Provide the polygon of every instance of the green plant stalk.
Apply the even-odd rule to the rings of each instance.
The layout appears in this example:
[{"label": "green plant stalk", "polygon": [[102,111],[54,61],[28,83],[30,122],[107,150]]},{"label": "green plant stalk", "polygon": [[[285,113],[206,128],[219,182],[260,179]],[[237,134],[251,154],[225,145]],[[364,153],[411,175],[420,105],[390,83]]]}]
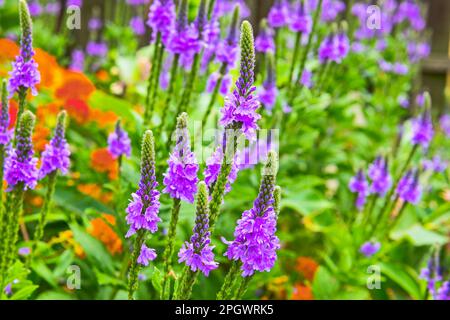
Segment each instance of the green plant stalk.
[{"label": "green plant stalk", "polygon": [[16,256],[15,246],[18,238],[19,226],[19,220],[22,216],[23,202],[24,194],[25,194],[23,182],[19,182],[12,191],[7,194],[4,217],[5,221],[3,229],[5,231],[2,235],[1,255],[0,270],[0,288],[4,288],[4,281],[6,278],[8,268],[14,260]]},{"label": "green plant stalk", "polygon": [[171,99],[172,99],[174,91],[174,89],[176,81],[176,75],[178,70],[179,60],[180,55],[176,54],[172,63],[170,74],[170,81],[168,90],[165,102],[163,106],[163,110],[161,119],[160,130],[163,130],[165,126],[165,121],[167,117],[167,112],[170,108]]},{"label": "green plant stalk", "polygon": [[18,107],[18,111],[16,119],[14,134],[13,142],[13,146],[15,146],[16,142],[16,137],[18,132],[19,126],[19,122],[22,115],[26,109],[26,103],[27,89],[24,87],[20,87],[18,93],[18,102],[19,100]]},{"label": "green plant stalk", "polygon": [[191,296],[193,287],[196,281],[199,271],[191,271],[189,267],[185,266],[182,274],[176,295],[174,295],[174,300],[188,300]]},{"label": "green plant stalk", "polygon": [[[4,145],[0,145],[0,181],[3,182],[4,172],[5,153],[5,147]],[[1,186],[0,189],[0,230],[2,230],[3,220],[3,197],[4,193],[3,186]]]},{"label": "green plant stalk", "polygon": [[[305,67],[308,54],[311,48],[312,44],[313,37],[319,20],[322,8],[322,4],[323,0],[319,0],[316,11],[313,17],[313,22],[311,31],[308,38],[308,41],[302,55],[300,62],[299,70],[297,76],[297,80],[296,78],[294,89],[300,81],[301,78]],[[293,100],[294,94],[293,90],[291,90],[290,94],[291,98],[290,103],[291,105]],[[289,91],[288,94],[289,96]]]},{"label": "green plant stalk", "polygon": [[300,49],[300,42],[302,34],[301,32],[298,32],[296,36],[294,48],[293,58],[291,64],[288,81],[287,92],[290,92],[293,78],[295,67],[298,56]]},{"label": "green plant stalk", "polygon": [[252,278],[252,276],[246,276],[248,277],[241,278],[240,284],[239,286],[232,297],[230,298],[233,300],[238,300],[242,298],[242,297],[246,292],[248,288],[250,282]]},{"label": "green plant stalk", "polygon": [[240,262],[233,260],[233,261],[229,270],[225,278],[221,288],[217,294],[216,299],[217,300],[223,300],[230,296],[231,291],[236,281],[240,275],[239,276],[240,270]]},{"label": "green plant stalk", "polygon": [[129,269],[128,288],[128,300],[133,300],[134,298],[133,296],[138,287],[138,274],[140,269],[140,265],[137,262],[140,252],[142,245],[145,240],[145,231],[140,229],[134,243],[132,256],[131,257],[131,264]]},{"label": "green plant stalk", "polygon": [[169,294],[170,296],[170,285],[167,289],[166,286],[168,281],[170,269],[171,269],[174,250],[174,245],[176,234],[176,229],[178,221],[180,208],[181,204],[181,199],[173,199],[173,203],[168,233],[167,244],[164,251],[163,256],[163,273],[164,275],[161,288],[161,299],[166,299]]},{"label": "green plant stalk", "polygon": [[[183,92],[182,97],[177,107],[175,114],[178,115],[185,112],[190,102],[190,100],[198,72],[200,59],[199,60],[200,56],[197,52],[194,56],[193,62],[189,78],[184,91]],[[176,124],[176,119],[173,123],[171,128],[169,132],[170,133],[169,138],[170,139],[175,130]],[[170,143],[168,143],[166,147],[170,148]]]},{"label": "green plant stalk", "polygon": [[57,175],[57,171],[55,170],[48,175],[47,186],[47,190],[43,205],[40,214],[38,225],[35,231],[34,236],[33,243],[30,254],[28,259],[30,260],[33,255],[38,243],[42,238],[44,233],[44,229],[51,202],[54,194],[56,182]]},{"label": "green plant stalk", "polygon": [[222,82],[225,71],[227,67],[227,63],[223,63],[219,71],[220,75],[220,78],[218,79],[213,91],[206,111],[202,119],[202,130],[204,129],[207,123],[208,119],[210,115],[218,94],[219,92],[220,86]]},{"label": "green plant stalk", "polygon": [[412,159],[418,148],[418,145],[414,145],[407,159],[395,181],[393,184],[391,189],[385,199],[384,205],[383,206],[380,212],[377,217],[377,219],[373,227],[369,237],[372,237],[375,233],[378,228],[378,227],[386,214],[389,214],[389,207],[390,209],[392,203],[395,203],[395,199],[391,204],[390,200],[394,193],[396,187],[399,181],[406,171]]},{"label": "green plant stalk", "polygon": [[150,124],[153,114],[156,97],[157,87],[158,83],[159,73],[161,70],[160,66],[162,62],[162,53],[161,38],[161,34],[162,33],[158,32],[154,46],[153,58],[154,64],[152,67],[151,73],[148,82],[147,92],[145,104],[144,121],[144,127],[146,127]]}]

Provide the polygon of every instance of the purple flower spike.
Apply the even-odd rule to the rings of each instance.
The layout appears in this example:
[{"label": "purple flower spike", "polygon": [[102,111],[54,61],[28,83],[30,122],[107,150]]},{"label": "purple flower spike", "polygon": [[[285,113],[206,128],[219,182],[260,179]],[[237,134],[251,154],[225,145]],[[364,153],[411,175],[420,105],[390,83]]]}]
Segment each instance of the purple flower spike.
[{"label": "purple flower spike", "polygon": [[382,245],[378,242],[374,242],[368,241],[369,242],[365,242],[360,248],[360,252],[365,256],[368,258],[369,258],[374,255],[380,250],[381,246]]},{"label": "purple flower spike", "polygon": [[63,174],[67,174],[70,164],[70,154],[69,146],[65,138],[65,126],[66,112],[62,111],[58,116],[57,124],[54,135],[50,142],[46,145],[41,158],[41,167],[39,173],[39,178],[41,179],[53,172],[59,170]]},{"label": "purple flower spike", "polygon": [[306,69],[305,69],[302,74],[300,81],[301,84],[309,89],[311,89],[313,86],[313,81],[312,79],[313,75],[311,71]]},{"label": "purple flower spike", "polygon": [[255,49],[257,52],[266,53],[274,53],[275,51],[274,32],[267,24],[265,20],[262,20],[259,33],[255,40]]},{"label": "purple flower spike", "polygon": [[[206,183],[209,188],[212,188],[214,184],[217,180],[222,165],[223,157],[222,146],[218,146],[216,150],[206,162],[207,167],[204,172],[205,180]],[[225,194],[230,192],[232,183],[236,180],[239,168],[238,169],[237,160],[238,156],[236,153],[235,158],[229,175],[227,181],[224,192]]]},{"label": "purple flower spike", "polygon": [[136,193],[132,193],[132,198],[126,210],[127,213],[126,220],[130,228],[126,236],[128,238],[140,230],[147,230],[153,233],[157,231],[158,227],[157,225],[161,220],[158,215],[160,205],[159,198],[160,194],[156,188],[158,185],[155,175],[155,161],[154,140],[152,132],[149,129],[144,135],[142,146],[141,173],[141,178],[139,184],[139,188]]},{"label": "purple flower spike", "polygon": [[253,85],[254,81],[255,53],[254,49],[253,32],[251,25],[246,21],[242,22],[240,48],[241,46],[241,57],[240,76],[236,83],[236,87],[232,95],[228,96],[222,109],[222,117],[220,121],[221,125],[227,128],[238,127],[249,141],[254,141],[256,138],[256,131],[258,128],[257,122],[261,116],[256,112],[260,105],[258,100],[254,93],[256,89]]},{"label": "purple flower spike", "polygon": [[334,21],[339,14],[343,11],[345,10],[346,6],[344,2],[337,0],[324,0],[322,5],[322,9],[321,20],[324,22],[329,22]]},{"label": "purple flower spike", "polygon": [[358,210],[362,210],[364,206],[367,197],[369,193],[369,186],[364,173],[363,170],[360,169],[356,175],[350,180],[349,185],[350,192],[357,193],[356,206]]},{"label": "purple flower spike", "polygon": [[208,191],[205,183],[201,182],[198,187],[199,191],[197,197],[196,214],[195,225],[193,229],[193,234],[190,239],[190,242],[185,242],[180,250],[178,254],[179,262],[185,262],[193,272],[199,270],[206,276],[208,276],[210,272],[218,267],[218,263],[214,261],[214,255],[212,251],[214,247],[210,245],[209,216]]},{"label": "purple flower spike", "polygon": [[390,176],[389,172],[387,159],[380,156],[375,159],[374,163],[369,166],[368,173],[369,178],[373,181],[370,187],[370,192],[377,195],[384,196],[391,186],[392,182],[391,176]]},{"label": "purple flower spike", "polygon": [[135,16],[130,19],[130,23],[129,24],[131,28],[136,35],[140,36],[145,34],[145,24],[143,19],[139,16]]},{"label": "purple flower spike", "polygon": [[440,125],[441,129],[445,135],[449,138],[450,138],[450,115],[448,114],[444,114],[446,115],[441,116],[440,121]]},{"label": "purple flower spike", "polygon": [[9,116],[9,104],[7,90],[7,85],[5,79],[2,84],[1,101],[0,127],[0,145],[6,146],[9,142],[12,136],[12,132],[9,128],[10,117]]},{"label": "purple flower spike", "polygon": [[197,174],[199,167],[194,154],[191,150],[189,133],[187,127],[187,113],[182,113],[178,118],[177,122],[176,139],[176,144],[168,160],[168,169],[164,176],[163,182],[165,186],[164,193],[168,193],[172,198],[179,199],[192,203],[194,202],[194,197],[197,191],[197,185],[198,181]]},{"label": "purple flower spike", "polygon": [[275,3],[270,10],[268,16],[268,21],[269,25],[273,28],[280,28],[286,26],[288,22],[289,12],[289,4],[284,0],[276,0]]},{"label": "purple flower spike", "polygon": [[155,258],[156,260],[157,255],[154,249],[150,248],[148,248],[144,243],[141,248],[140,255],[138,256],[137,263],[138,263],[144,266],[148,266],[149,262],[154,260]]},{"label": "purple flower spike", "polygon": [[304,7],[304,4],[302,0],[300,0],[298,4],[298,8],[291,19],[290,24],[290,29],[294,32],[300,32],[303,34],[308,34],[311,32],[312,26],[312,20],[311,16],[307,13]]},{"label": "purple flower spike", "polygon": [[438,292],[437,296],[437,300],[450,300],[450,283],[449,281],[445,281],[439,289]]},{"label": "purple flower spike", "polygon": [[86,53],[89,55],[99,57],[101,58],[106,57],[106,56],[108,52],[108,47],[106,43],[105,42],[101,42],[89,41],[86,48]]},{"label": "purple flower spike", "polygon": [[278,90],[276,84],[276,80],[274,67],[272,57],[270,57],[267,64],[267,78],[264,82],[262,88],[259,93],[259,100],[270,113],[273,108],[278,94]]},{"label": "purple flower spike", "polygon": [[71,56],[72,60],[70,66],[68,67],[72,70],[82,72],[84,69],[84,63],[85,59],[84,52],[81,50],[77,49],[73,51]]},{"label": "purple flower spike", "polygon": [[161,37],[165,45],[174,27],[175,21],[175,6],[173,0],[154,0],[150,8],[148,15],[147,25],[152,29],[153,40],[155,39],[158,32],[161,33]]},{"label": "purple flower spike", "polygon": [[122,128],[119,120],[116,124],[115,129],[108,137],[108,149],[114,158],[118,158],[122,156],[130,157],[131,153],[131,142],[129,138],[128,133]]},{"label": "purple flower spike", "polygon": [[422,189],[419,182],[419,175],[417,171],[409,170],[400,180],[397,186],[396,191],[399,198],[406,202],[416,205],[420,201],[422,194]]},{"label": "purple flower spike", "polygon": [[433,138],[434,134],[433,126],[431,116],[429,109],[426,109],[422,115],[417,118],[412,120],[412,136],[411,143],[414,145],[420,145],[424,148],[427,149],[430,143]]},{"label": "purple flower spike", "polygon": [[10,191],[19,183],[23,185],[24,190],[36,188],[38,176],[38,171],[36,167],[38,159],[34,155],[33,147],[31,137],[34,128],[35,118],[31,112],[25,111],[20,119],[19,128],[17,136],[16,146],[15,148],[11,148],[5,162],[5,179],[8,184],[8,191]]},{"label": "purple flower spike", "polygon": [[252,208],[243,212],[242,218],[238,220],[234,233],[235,239],[230,242],[224,241],[228,244],[228,248],[225,254],[230,260],[240,260],[242,263],[242,276],[245,277],[253,275],[255,271],[270,271],[274,265],[277,258],[276,252],[280,247],[279,238],[275,235],[277,220],[277,215],[273,207],[274,202],[273,193],[275,186],[276,173],[278,168],[278,161],[275,152],[269,152],[268,159],[264,172],[258,196],[255,201]]}]

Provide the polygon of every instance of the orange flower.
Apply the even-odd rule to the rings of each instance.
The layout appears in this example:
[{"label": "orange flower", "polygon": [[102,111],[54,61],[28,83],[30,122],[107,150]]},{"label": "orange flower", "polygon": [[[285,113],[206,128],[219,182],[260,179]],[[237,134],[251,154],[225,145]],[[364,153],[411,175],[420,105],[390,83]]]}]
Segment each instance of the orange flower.
[{"label": "orange flower", "polygon": [[298,283],[294,285],[294,288],[291,299],[294,300],[314,300],[314,298],[312,290],[310,286],[306,286]]},{"label": "orange flower", "polygon": [[14,100],[10,100],[9,116],[10,118],[9,129],[12,129],[15,125],[15,124],[17,117],[18,109],[18,105],[16,101]]},{"label": "orange flower", "polygon": [[70,230],[67,230],[60,232],[57,237],[52,238],[49,242],[49,245],[58,244],[60,244],[67,248],[72,248],[77,256],[82,259],[84,259],[86,255],[83,249],[73,238],[73,232]]},{"label": "orange flower", "polygon": [[112,180],[117,179],[118,175],[118,163],[113,157],[107,148],[102,148],[93,151],[91,155],[91,167],[98,172],[103,173],[103,172],[108,173],[108,177]]},{"label": "orange flower", "polygon": [[316,271],[319,266],[316,261],[309,257],[299,257],[298,259],[297,257],[295,269],[304,276],[307,280],[312,281],[314,277]]},{"label": "orange flower", "polygon": [[90,109],[88,105],[82,100],[78,99],[68,99],[66,102],[65,106],[67,111],[71,118],[72,118],[77,122],[80,124],[85,124],[89,119]]},{"label": "orange flower", "polygon": [[17,44],[13,41],[9,39],[3,38],[1,39],[0,40],[0,49],[1,47],[0,54],[0,64],[10,61],[14,60],[15,58],[19,53],[19,48]]},{"label": "orange flower", "polygon": [[102,69],[103,70],[99,70],[96,74],[97,79],[103,82],[105,82],[109,80],[109,76],[108,72]]},{"label": "orange flower", "polygon": [[96,109],[91,109],[90,112],[90,121],[96,122],[102,128],[109,127],[107,126],[113,125],[117,122],[118,116],[112,111],[104,111]]},{"label": "orange flower", "polygon": [[51,130],[45,126],[41,125],[43,124],[38,124],[35,129],[32,138],[35,150],[39,152],[43,151],[45,148],[45,146],[48,142],[48,138],[51,132]]},{"label": "orange flower", "polygon": [[122,242],[111,226],[116,226],[116,221],[114,216],[106,214],[102,214],[102,218],[96,218],[92,220],[90,225],[88,231],[92,236],[98,239],[103,243],[104,243],[108,250],[112,255],[122,252]]},{"label": "orange flower", "polygon": [[75,99],[87,101],[92,93],[96,90],[95,87],[89,79],[85,75],[81,73],[68,70],[64,70],[63,78],[63,82],[61,86],[57,89],[55,93],[55,97],[61,100],[66,101],[70,99]]},{"label": "orange flower", "polygon": [[108,192],[102,192],[102,190],[100,186],[96,184],[92,183],[87,183],[89,184],[78,184],[77,186],[77,190],[82,193],[95,199],[100,201],[105,204],[109,203],[112,199],[112,193]]},{"label": "orange flower", "polygon": [[[57,103],[48,103],[50,104],[41,105],[38,107],[36,112],[36,116],[38,120],[43,122],[49,119],[49,115],[57,115],[58,113],[61,109],[61,105]],[[56,117],[54,117],[54,120],[52,124],[56,124]]]},{"label": "orange flower", "polygon": [[38,86],[39,88],[43,87],[50,88],[54,88],[55,86],[62,77],[63,69],[59,66],[55,57],[40,49],[36,47],[35,54],[34,58],[38,65],[38,68],[41,76],[41,80]]}]

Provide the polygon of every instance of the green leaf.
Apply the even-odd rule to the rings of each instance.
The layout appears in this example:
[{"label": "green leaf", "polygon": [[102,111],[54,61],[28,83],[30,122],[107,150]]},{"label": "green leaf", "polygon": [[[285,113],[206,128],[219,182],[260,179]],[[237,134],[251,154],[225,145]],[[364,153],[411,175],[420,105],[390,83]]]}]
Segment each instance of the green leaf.
[{"label": "green leaf", "polygon": [[313,282],[312,287],[315,299],[319,300],[324,299],[326,300],[336,298],[336,295],[339,289],[339,283],[337,279],[324,267],[320,266],[316,272]]},{"label": "green leaf", "polygon": [[407,238],[416,246],[425,246],[437,244],[442,245],[446,244],[448,241],[448,237],[432,231],[427,230],[422,226],[417,224],[406,230],[396,231],[398,232],[393,232],[391,236],[395,240],[399,240],[403,238]]},{"label": "green leaf", "polygon": [[108,285],[119,286],[123,288],[126,288],[126,284],[120,279],[116,278],[118,277],[113,277],[99,271],[100,270],[95,269],[94,271],[96,275],[99,285]]},{"label": "green leaf", "polygon": [[54,291],[47,291],[42,293],[35,299],[38,300],[74,300],[75,298],[74,296],[64,292]]},{"label": "green leaf", "polygon": [[40,260],[34,259],[36,260],[32,262],[31,267],[33,271],[37,274],[51,286],[54,288],[58,288],[58,282],[56,277],[44,262]]},{"label": "green leaf", "polygon": [[291,192],[287,190],[283,199],[282,204],[282,208],[290,208],[305,216],[319,213],[327,209],[332,208],[333,204],[317,192],[312,190],[307,190],[302,192],[296,193]]},{"label": "green leaf", "polygon": [[151,277],[151,282],[159,297],[159,293],[161,292],[161,286],[164,274],[157,268],[155,266]]},{"label": "green leaf", "polygon": [[132,106],[129,102],[126,101],[107,94],[97,89],[90,98],[88,102],[91,107],[99,110],[106,111],[112,111],[122,118],[131,121],[136,121],[136,115],[133,111]]},{"label": "green leaf", "polygon": [[402,265],[398,265],[391,263],[381,263],[381,271],[384,275],[390,279],[398,285],[409,294],[412,298],[417,300],[421,299],[421,295],[420,284],[416,281],[417,277],[411,274],[415,273],[406,266]]}]

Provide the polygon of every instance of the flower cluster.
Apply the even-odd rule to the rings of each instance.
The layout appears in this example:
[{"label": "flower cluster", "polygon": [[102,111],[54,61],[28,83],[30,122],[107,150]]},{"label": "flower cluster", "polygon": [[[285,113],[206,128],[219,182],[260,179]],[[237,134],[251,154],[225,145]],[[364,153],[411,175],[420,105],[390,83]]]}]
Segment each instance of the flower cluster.
[{"label": "flower cluster", "polygon": [[[223,160],[223,155],[222,146],[218,146],[212,154],[206,161],[206,167],[204,172],[205,182],[210,189],[212,189],[219,175],[221,168]],[[232,166],[230,173],[228,177],[224,192],[227,193],[231,191],[231,186],[236,179],[238,174],[239,168],[237,164],[238,155],[236,153]]]},{"label": "flower cluster", "polygon": [[274,32],[272,28],[268,26],[264,18],[261,22],[260,30],[258,35],[255,40],[255,49],[257,52],[266,53],[274,53],[275,51]]},{"label": "flower cluster", "polygon": [[154,39],[158,32],[160,33],[163,43],[167,43],[167,41],[172,31],[175,21],[175,6],[172,0],[154,0],[149,10],[147,24],[152,30]]},{"label": "flower cluster", "polygon": [[115,129],[108,137],[108,149],[114,158],[118,158],[122,156],[130,157],[131,153],[131,142],[129,138],[128,134],[121,126],[120,121],[117,121]]},{"label": "flower cluster", "polygon": [[391,177],[389,173],[388,162],[386,158],[378,156],[373,163],[369,166],[368,173],[369,177],[372,181],[370,188],[370,193],[379,195],[383,197],[391,187],[392,181]]},{"label": "flower cluster", "polygon": [[364,206],[366,199],[366,198],[369,193],[369,185],[367,181],[364,173],[362,169],[360,169],[354,177],[350,180],[349,185],[350,192],[357,193],[356,206],[360,211]]},{"label": "flower cluster", "polygon": [[397,186],[396,191],[398,197],[404,201],[412,204],[416,204],[420,201],[422,194],[422,189],[419,182],[419,173],[413,170],[409,170],[400,180]]},{"label": "flower cluster", "polygon": [[422,115],[417,118],[412,120],[412,136],[411,143],[414,145],[420,145],[426,149],[430,143],[433,138],[434,134],[433,126],[431,116],[429,109],[426,109]]},{"label": "flower cluster", "polygon": [[345,32],[340,32],[335,35],[330,35],[325,38],[319,47],[319,51],[318,55],[320,63],[324,63],[329,61],[333,61],[339,64],[348,54],[350,49],[350,45],[348,37]]}]

